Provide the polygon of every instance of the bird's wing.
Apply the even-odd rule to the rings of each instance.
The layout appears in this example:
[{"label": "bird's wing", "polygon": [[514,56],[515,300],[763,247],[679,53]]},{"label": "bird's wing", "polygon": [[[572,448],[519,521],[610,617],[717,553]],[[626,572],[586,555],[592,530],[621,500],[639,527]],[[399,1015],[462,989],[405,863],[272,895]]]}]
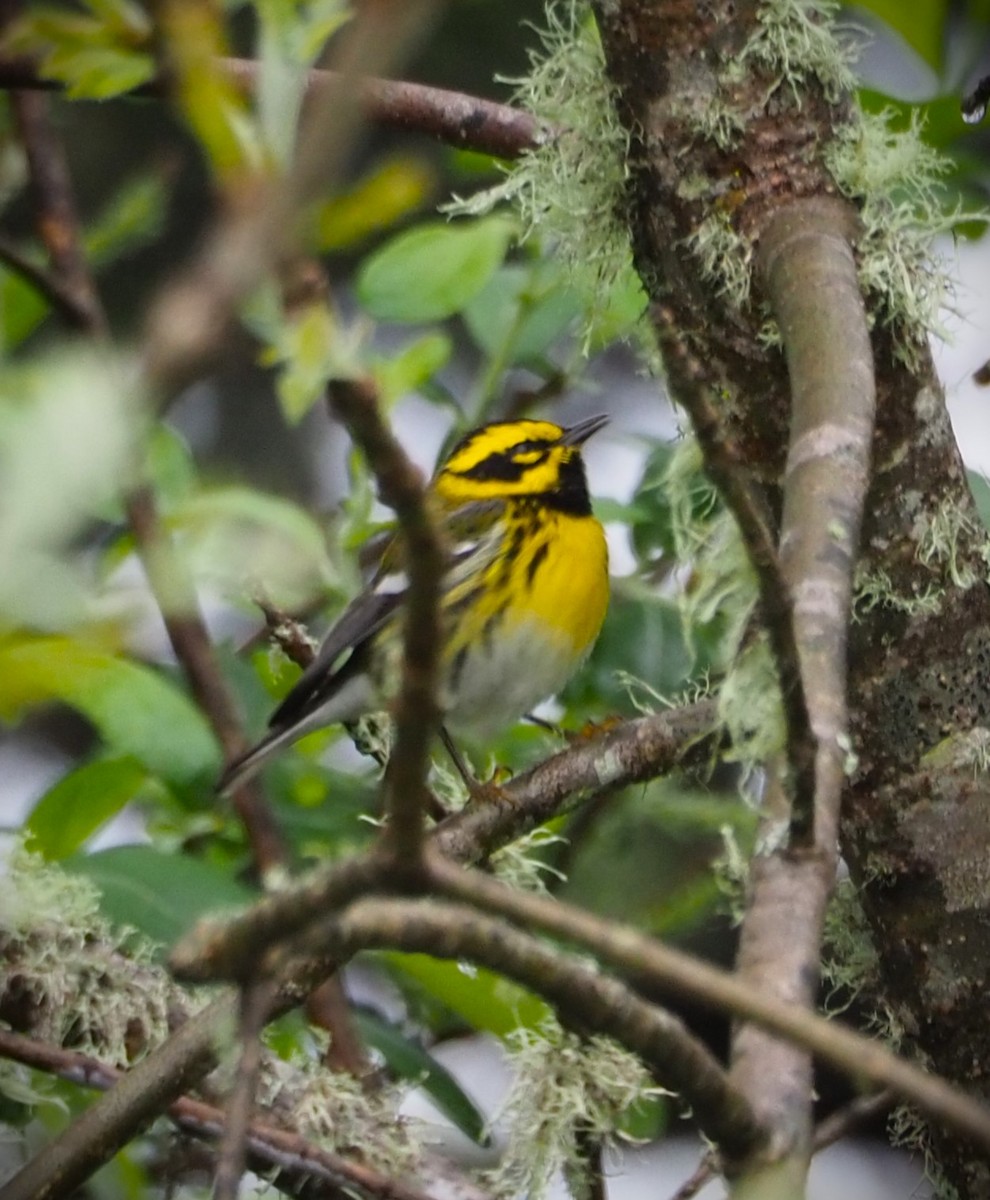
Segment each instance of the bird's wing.
[{"label": "bird's wing", "polygon": [[[361,646],[384,626],[401,603],[403,592],[378,591],[369,588],[358,595],[346,608],[326,636],[315,657],[269,718],[269,725],[273,730],[294,725],[331,698],[350,673],[345,670]],[[352,654],[342,663],[338,662],[348,650]]]},{"label": "bird's wing", "polygon": [[[403,602],[409,582],[403,568],[400,540],[396,539],[383,547],[378,569],[370,585],[351,602],[328,632],[316,656],[271,716],[269,724],[272,729],[282,729],[296,724],[325,704],[360,665],[359,652],[368,641],[388,623]],[[449,591],[492,560],[497,552],[500,539],[497,535],[504,504],[498,501],[471,502],[444,514],[444,531],[450,548],[443,583],[444,592]],[[351,655],[340,664],[339,659],[349,651]]]}]

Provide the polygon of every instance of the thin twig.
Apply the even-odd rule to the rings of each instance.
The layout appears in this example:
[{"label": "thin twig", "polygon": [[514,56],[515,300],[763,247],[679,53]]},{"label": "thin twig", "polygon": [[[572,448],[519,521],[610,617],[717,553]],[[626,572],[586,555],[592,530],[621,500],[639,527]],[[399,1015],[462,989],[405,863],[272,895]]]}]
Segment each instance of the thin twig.
[{"label": "thin twig", "polygon": [[[892,1089],[883,1089],[870,1095],[855,1098],[846,1105],[832,1113],[815,1127],[812,1140],[812,1153],[817,1153],[833,1144],[866,1122],[888,1111],[896,1102],[896,1096]],[[717,1155],[709,1150],[702,1157],[697,1168],[671,1196],[668,1200],[692,1200],[710,1180],[718,1174],[720,1169]]]},{"label": "thin twig", "polygon": [[[365,1164],[326,1151],[299,1134],[254,1120],[246,1129],[249,1166],[259,1172],[279,1171],[275,1186],[285,1193],[314,1200],[324,1197],[337,1200],[355,1190],[374,1200],[432,1200],[427,1193],[380,1173]],[[0,1055],[81,1086],[108,1092],[126,1073],[79,1052],[55,1047],[0,1029]],[[189,1096],[173,1101],[166,1110],[170,1119],[183,1131],[197,1137],[217,1140],[224,1127],[224,1113],[218,1108]]]},{"label": "thin twig", "polygon": [[368,380],[354,381],[333,380],[329,390],[331,410],[342,420],[365,455],[377,481],[382,500],[396,512],[401,533],[407,588],[404,601],[402,678],[399,693],[392,707],[397,732],[385,776],[385,807],[388,820],[383,835],[400,871],[415,868],[422,852],[425,817],[431,800],[425,783],[431,743],[440,716],[437,701],[438,669],[441,641],[439,609],[440,581],[444,567],[444,552],[426,496],[424,480],[380,416],[376,387]]},{"label": "thin twig", "polygon": [[250,982],[241,989],[238,1038],[240,1047],[238,1064],[226,1109],[226,1116],[218,1154],[213,1186],[213,1200],[237,1200],[246,1161],[246,1153],[261,1064],[261,1037],[274,997],[274,987],[270,981],[262,979]]},{"label": "thin twig", "polygon": [[60,281],[51,270],[36,261],[4,234],[0,232],[0,261],[30,285],[62,318],[71,324],[76,325],[77,313],[75,297],[62,287]]},{"label": "thin twig", "polygon": [[[450,145],[511,160],[536,147],[553,134],[524,110],[475,96],[421,84],[365,76],[360,82],[360,93],[368,119],[385,127],[425,134]],[[40,76],[36,65],[26,59],[1,58],[0,63],[0,89],[63,90],[61,82]],[[216,64],[247,91],[256,88],[261,66],[254,59],[222,58]],[[307,94],[315,96],[340,81],[338,72],[314,67],[307,74]],[[168,96],[171,83],[162,74],[133,91],[134,96],[161,98]]]},{"label": "thin twig", "polygon": [[779,678],[787,736],[787,759],[793,777],[794,807],[807,812],[814,803],[816,742],[810,720],[793,617],[791,593],[780,565],[772,520],[764,502],[747,477],[744,466],[726,434],[705,380],[706,372],[678,333],[673,312],[657,303],[649,310],[673,394],[688,414],[703,457],[705,469],[735,519],[757,578],[762,612]]}]

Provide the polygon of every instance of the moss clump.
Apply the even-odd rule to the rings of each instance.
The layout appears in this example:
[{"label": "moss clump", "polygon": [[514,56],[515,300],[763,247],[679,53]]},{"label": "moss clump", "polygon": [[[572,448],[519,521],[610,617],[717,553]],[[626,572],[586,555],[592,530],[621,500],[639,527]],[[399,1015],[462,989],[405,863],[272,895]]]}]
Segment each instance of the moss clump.
[{"label": "moss clump", "polygon": [[23,1014],[17,1026],[37,1039],[90,1054],[109,1064],[126,1067],[167,1037],[169,1007],[189,1011],[194,1005],[152,960],[152,946],[129,931],[114,930],[100,913],[98,891],[88,879],[68,874],[16,843],[8,853],[4,867],[4,902],[0,916],[0,958],[5,1009]]},{"label": "moss clump", "polygon": [[651,1081],[640,1060],[608,1038],[597,1036],[586,1039],[565,1031],[553,1020],[537,1030],[521,1030],[514,1035],[513,1064],[517,1073],[502,1111],[510,1120],[508,1144],[501,1164],[488,1181],[496,1195],[506,1197],[523,1195],[540,1200],[547,1194],[552,1178],[558,1171],[563,1173],[572,1196],[581,1197],[586,1193],[583,1142],[602,1143],[616,1140],[620,1119],[643,1096],[663,1094]]},{"label": "moss clump", "polygon": [[623,216],[629,138],[615,111],[612,88],[606,76],[602,48],[589,6],[580,0],[564,0],[549,5],[540,49],[530,53],[531,71],[525,78],[503,80],[517,85],[513,101],[532,113],[547,128],[539,145],[522,156],[501,184],[445,207],[448,212],[477,216],[502,203],[511,203],[521,215],[524,238],[537,233],[565,265],[568,281],[583,298],[587,312],[586,339],[591,340],[601,322],[608,323],[608,310],[613,296],[640,294],[644,310],[646,301],[633,267],[628,231]]}]

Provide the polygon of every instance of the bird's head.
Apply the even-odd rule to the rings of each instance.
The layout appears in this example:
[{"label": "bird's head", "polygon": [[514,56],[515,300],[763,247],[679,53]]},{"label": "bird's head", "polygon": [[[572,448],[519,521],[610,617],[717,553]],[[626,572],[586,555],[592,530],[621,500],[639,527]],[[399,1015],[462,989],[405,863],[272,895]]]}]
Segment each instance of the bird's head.
[{"label": "bird's head", "polygon": [[515,497],[531,497],[549,505],[579,515],[587,515],[591,510],[581,451],[584,442],[607,423],[608,417],[597,416],[565,428],[547,421],[529,419],[492,423],[467,433],[453,448],[437,474],[433,487],[441,502],[450,505]]}]

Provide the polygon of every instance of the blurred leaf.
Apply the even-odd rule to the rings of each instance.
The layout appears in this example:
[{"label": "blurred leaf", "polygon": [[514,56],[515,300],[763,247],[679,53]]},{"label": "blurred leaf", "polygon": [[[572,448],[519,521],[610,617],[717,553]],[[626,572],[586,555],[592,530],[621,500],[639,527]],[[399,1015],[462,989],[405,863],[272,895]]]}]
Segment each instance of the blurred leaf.
[{"label": "blurred leaf", "polygon": [[382,1055],[387,1065],[396,1076],[418,1084],[453,1125],[475,1143],[485,1147],[490,1145],[484,1117],[451,1073],[430,1054],[391,1025],[368,1011],[358,1011],[353,1015],[363,1040]]},{"label": "blurred leaf", "polygon": [[157,774],[180,783],[214,773],[219,765],[219,749],[200,710],[181,692],[155,671],[68,637],[11,636],[0,640],[0,717],[10,722],[39,704],[58,699],[79,711],[96,726],[105,744],[115,754],[130,755]]},{"label": "blurred leaf", "polygon": [[856,6],[876,16],[892,29],[936,71],[940,72],[943,60],[945,28],[949,5],[948,0],[914,0],[910,5],[898,0],[857,0]]},{"label": "blurred leaf", "polygon": [[192,857],[161,852],[150,846],[133,845],[114,848],[89,855],[76,855],[64,861],[64,869],[89,877],[102,892],[101,909],[117,924],[133,928],[166,948],[189,928],[197,919],[208,912],[245,906],[258,898],[255,892],[232,877],[229,871]]},{"label": "blurred leaf", "polygon": [[990,531],[990,480],[978,471],[968,470],[967,477],[971,493],[972,493],[978,514],[985,527]]},{"label": "blurred leaf", "polygon": [[530,266],[508,265],[501,267],[465,308],[463,315],[470,333],[478,346],[490,357],[498,357],[499,364],[509,365],[526,362],[543,355],[576,319],[581,310],[580,298],[563,282],[555,263],[542,260]]},{"label": "blurred leaf", "polygon": [[551,1011],[548,1005],[532,993],[488,970],[447,960],[434,959],[426,955],[386,952],[380,957],[398,975],[412,981],[443,1006],[456,1014],[476,1030],[490,1032],[502,1038],[517,1028],[537,1028],[547,1019]]},{"label": "blurred leaf", "polygon": [[132,758],[101,758],[83,765],[65,775],[36,803],[24,826],[29,836],[28,848],[51,860],[62,859],[77,851],[87,839],[128,804],[153,790],[154,784],[145,768]]},{"label": "blurred leaf", "polygon": [[163,178],[150,172],[128,180],[120,187],[84,233],[84,247],[91,264],[97,268],[107,265],[133,249],[148,243],[160,234],[166,216],[167,192]]},{"label": "blurred leaf", "polygon": [[293,502],[246,487],[234,486],[195,492],[175,505],[168,519],[169,527],[180,534],[197,577],[212,580],[238,594],[261,588],[274,602],[295,608],[323,591],[336,577],[327,552],[324,533],[308,513]]},{"label": "blurred leaf", "polygon": [[575,706],[599,719],[616,712],[628,712],[631,704],[627,686],[619,673],[623,672],[643,681],[663,697],[673,699],[708,666],[716,642],[700,631],[694,649],[686,643],[681,613],[676,603],[654,594],[636,581],[614,581],[609,611],[601,634],[587,663],[568,685],[561,697],[569,708]]},{"label": "blurred leaf", "polygon": [[166,514],[191,494],[196,482],[196,470],[191,451],[183,435],[166,423],[158,422],[153,429],[147,443],[146,469],[161,511]]},{"label": "blurred leaf", "polygon": [[312,215],[314,245],[321,251],[337,250],[353,246],[374,234],[384,230],[423,206],[434,187],[434,176],[425,163],[408,156],[397,156],[386,161],[359,181],[352,189],[322,204]]},{"label": "blurred leaf", "polygon": [[507,218],[493,216],[452,225],[442,222],[431,222],[399,235],[364,261],[358,276],[357,293],[361,304],[378,320],[402,322],[424,322],[443,319],[456,313],[483,288],[503,259],[515,227]]},{"label": "blurred leaf", "polygon": [[[678,549],[674,533],[675,518],[667,476],[670,463],[677,450],[675,443],[659,443],[648,453],[640,480],[626,514],[632,545],[640,564],[647,566],[655,565],[661,558],[672,560],[676,558]],[[690,519],[694,522],[702,522],[715,516],[719,510],[718,494],[699,467],[686,485]]]},{"label": "blurred leaf", "polygon": [[[162,179],[155,175],[142,175],[124,183],[83,233],[83,245],[91,264],[98,268],[105,267],[126,253],[146,243],[159,234],[165,219],[166,191]],[[44,319],[50,311],[49,303],[16,272],[0,268],[0,317],[3,345],[9,348],[17,347]]]},{"label": "blurred leaf", "polygon": [[174,0],[159,11],[160,29],[165,39],[173,78],[172,93],[214,171],[225,177],[246,168],[256,170],[263,166],[265,157],[262,140],[247,101],[230,77],[216,68],[216,60],[230,53],[222,23],[212,5],[193,0]]},{"label": "blurred leaf", "polygon": [[130,384],[131,367],[124,360],[87,348],[59,354],[55,352],[0,372],[0,474],[4,488],[4,503],[0,508],[0,560],[5,564],[0,579],[0,617],[23,619],[26,602],[38,605],[36,625],[47,622],[46,612],[57,598],[38,589],[39,580],[52,580],[69,569],[54,558],[89,520],[100,514],[112,500],[133,458],[139,418]]},{"label": "blurred leaf", "polygon": [[291,424],[297,423],[324,394],[332,367],[332,355],[336,334],[335,321],[326,303],[317,302],[294,314],[283,323],[279,343],[279,357],[283,366],[277,378],[277,392],[284,415]]},{"label": "blurred leaf", "polygon": [[621,273],[619,278],[607,291],[603,299],[597,295],[587,352],[594,353],[603,349],[619,339],[630,337],[643,318],[648,300],[638,275],[631,268]]},{"label": "blurred leaf", "polygon": [[418,391],[449,361],[453,348],[452,340],[444,333],[429,333],[407,345],[392,358],[375,360],[371,367],[373,377],[380,391],[383,402],[387,405],[393,404],[407,394]]},{"label": "blurred leaf", "polygon": [[37,8],[14,21],[2,39],[5,52],[37,58],[41,75],[65,84],[69,98],[103,99],[130,91],[154,77],[156,65],[150,48],[151,27],[146,14],[139,6],[123,2],[111,3],[106,0],[89,0],[87,15],[53,8]]}]

